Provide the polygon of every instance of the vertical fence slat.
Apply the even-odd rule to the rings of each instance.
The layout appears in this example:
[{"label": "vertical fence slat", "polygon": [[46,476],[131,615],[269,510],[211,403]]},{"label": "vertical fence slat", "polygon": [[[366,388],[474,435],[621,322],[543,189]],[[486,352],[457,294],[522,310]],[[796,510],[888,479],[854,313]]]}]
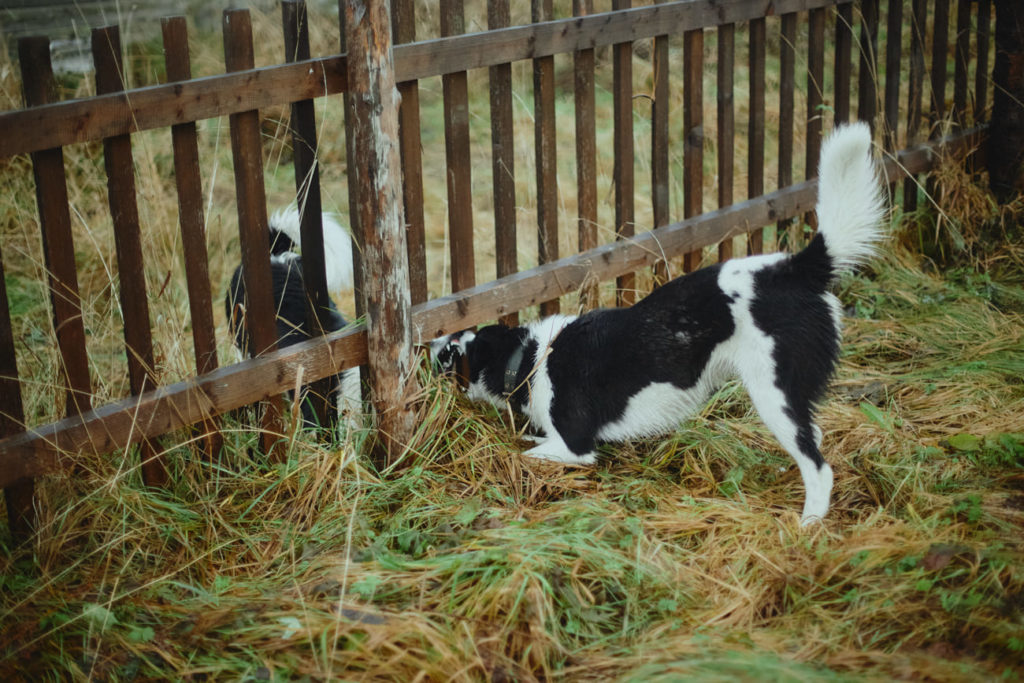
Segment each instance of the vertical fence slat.
[{"label": "vertical fence slat", "polygon": [[975,125],[985,120],[985,112],[987,104],[987,96],[990,73],[988,68],[991,30],[991,0],[978,0],[977,21],[975,88],[973,106],[973,118]]},{"label": "vertical fence slat", "polygon": [[[12,327],[6,288],[2,251],[0,251],[0,439],[22,432],[26,428]],[[30,534],[35,523],[33,504],[34,492],[34,479],[24,477],[4,489],[8,526],[15,539],[23,540]]]},{"label": "vertical fence slat", "polygon": [[[808,14],[808,55],[807,78],[806,138],[805,153],[805,177],[808,179],[816,177],[822,137],[823,119],[825,56],[825,22],[826,16],[824,7],[810,10]],[[817,228],[817,215],[813,210],[804,215],[804,223]]]},{"label": "vertical fence slat", "polygon": [[[156,387],[154,360],[134,173],[133,156],[130,135],[121,135],[103,140],[105,166],[108,182],[108,197],[114,231],[129,380],[132,395],[137,395]],[[98,95],[125,91],[119,31],[116,25],[94,29],[92,33],[92,50],[96,74],[96,87]],[[166,484],[168,476],[164,464],[153,444],[143,439],[140,443],[141,468],[143,479],[150,486]]]},{"label": "vertical fence slat", "polygon": [[[403,178],[403,205],[409,256],[409,271],[411,290],[411,301],[414,305],[425,302],[428,296],[423,195],[423,176],[420,125],[419,81],[408,81],[397,84],[401,101],[399,111],[399,139]],[[416,38],[415,5],[413,0],[392,0],[393,39],[395,44],[414,42]]]},{"label": "vertical fence slat", "polygon": [[937,139],[941,134],[941,122],[945,116],[945,95],[947,76],[947,64],[949,20],[949,0],[936,0],[933,13],[932,52],[931,73],[931,106],[929,121],[931,127],[930,138]]},{"label": "vertical fence slat", "polygon": [[836,6],[834,74],[834,120],[836,124],[849,122],[850,117],[850,103],[852,76],[852,66],[851,55],[853,40],[853,3],[847,2]]},{"label": "vertical fence slat", "polygon": [[[747,198],[751,199],[764,194],[765,129],[766,19],[760,18],[749,21],[749,108],[748,131],[748,156],[747,163],[748,171]],[[763,252],[763,227],[751,231],[748,235],[748,254],[759,254]]]},{"label": "vertical fence slat", "polygon": [[[733,92],[734,88],[735,50],[735,24],[724,24],[718,30],[717,63],[717,121],[718,203],[719,209],[733,204],[735,118]],[[733,257],[733,238],[727,238],[720,243],[718,249],[719,262]]]},{"label": "vertical fence slat", "polygon": [[[669,36],[663,35],[654,37],[653,46],[653,58],[654,87],[651,117],[651,171],[653,227],[657,228],[668,224],[670,220],[669,211],[669,101]],[[663,260],[659,260],[654,267],[654,282],[655,287],[668,281],[669,275],[668,264]]]},{"label": "vertical fence slat", "polygon": [[[613,101],[614,155],[613,178],[615,197],[615,226],[617,239],[625,239],[635,235],[634,194],[634,151],[632,109],[632,43],[620,43],[612,46],[613,72]],[[617,306],[631,305],[636,299],[636,282],[634,272],[617,278],[616,291]],[[612,0],[612,10],[630,9],[632,0]]]},{"label": "vertical fence slat", "polygon": [[[778,180],[777,187],[781,189],[790,186],[793,182],[793,150],[795,119],[795,106],[794,102],[797,20],[797,13],[788,13],[781,16],[780,39],[779,132],[778,147]],[[777,222],[776,248],[780,250],[787,239],[787,231],[794,221],[785,219]]]},{"label": "vertical fence slat", "polygon": [[[56,148],[31,154],[45,265],[47,272],[53,322],[61,357],[61,371],[66,389],[65,414],[70,415],[87,411],[91,406],[91,386],[71,227],[71,223],[62,149]],[[32,107],[56,101],[48,38],[31,37],[19,40],[19,57],[26,105]]]},{"label": "vertical fence slat", "polygon": [[[908,73],[908,94],[906,143],[908,147],[918,142],[922,116],[923,89],[925,70],[924,53],[927,12],[926,0],[913,0],[911,9],[910,28],[911,37]],[[917,204],[918,185],[916,177],[911,176],[905,179],[903,186],[903,210],[908,213],[916,210]]]},{"label": "vertical fence slat", "polygon": [[[357,208],[363,233],[367,322],[368,374],[379,442],[385,451],[389,465],[397,465],[404,457],[414,432],[416,413],[412,404],[417,391],[415,365],[417,357],[412,348],[411,305],[409,291],[408,251],[402,219],[398,113],[399,105],[391,56],[392,51],[389,7],[387,3],[366,4],[361,0],[345,0],[344,9],[348,47],[360,58],[347,60],[348,83],[353,92],[354,154],[348,171],[357,175],[358,193],[349,199]],[[470,202],[468,194],[461,201]]]},{"label": "vertical fence slat", "polygon": [[[499,278],[518,272],[515,176],[515,152],[511,64],[506,63],[489,67],[489,89],[491,124],[493,195],[495,228],[496,274]],[[510,9],[509,0],[487,0],[488,29],[506,28],[510,23]],[[512,312],[500,318],[501,323],[511,326],[518,326],[519,316],[517,312]]]},{"label": "vertical fence slat", "polygon": [[877,109],[878,86],[877,81],[878,74],[877,65],[878,0],[862,0],[861,5],[860,57],[858,79],[858,119],[868,122],[874,132]]},{"label": "vertical fence slat", "polygon": [[[533,59],[534,108],[537,198],[538,246],[540,265],[557,260],[559,255],[558,234],[558,209],[555,125],[555,89],[554,56]],[[531,18],[533,22],[550,21],[553,17],[552,0],[531,0]],[[549,315],[560,312],[560,303],[558,299],[540,303],[541,315]]]},{"label": "vertical fence slat", "polygon": [[[216,341],[206,242],[197,134],[195,122],[172,125],[172,136],[179,214],[196,368],[197,374],[205,374],[217,368]],[[180,16],[161,19],[167,77],[169,82],[191,80],[190,56],[188,48],[186,19]],[[219,431],[220,418],[212,417],[201,426],[200,447],[207,458],[211,458],[222,449],[223,438]]]},{"label": "vertical fence slat", "polygon": [[886,69],[884,113],[885,117],[885,146],[888,151],[897,151],[899,109],[900,73],[902,54],[902,24],[903,0],[890,0],[888,7],[886,45]]},{"label": "vertical fence slat", "polygon": [[[229,115],[235,185],[246,299],[245,322],[254,356],[276,349],[275,311],[269,265],[269,246],[265,191],[264,187],[259,112],[252,110]],[[251,21],[247,10],[224,10],[223,29],[226,68],[229,72],[254,68]],[[284,449],[276,445],[283,432],[283,403],[280,395],[271,397],[263,403],[261,446],[272,460],[278,461],[284,457]]]},{"label": "vertical fence slat", "polygon": [[[475,282],[470,147],[469,130],[467,74],[463,71],[442,75],[444,108],[449,227],[449,240],[452,289],[458,291],[474,286]],[[441,0],[440,7],[441,36],[459,35],[465,32],[463,0]]]},{"label": "vertical fence slat", "polygon": [[[703,30],[697,29],[684,32],[684,88],[683,132],[684,140],[684,217],[688,218],[703,213],[703,67],[704,63],[703,50]],[[691,272],[699,267],[701,259],[701,250],[695,250],[684,255],[683,268],[684,272]]]},{"label": "vertical fence slat", "polygon": [[[595,51],[591,48],[574,52],[574,92],[576,136],[577,200],[578,222],[578,247],[581,252],[597,247],[597,219],[595,85]],[[597,281],[583,286],[580,297],[580,307],[584,310],[591,310],[599,305],[599,290]],[[593,13],[593,0],[573,0],[573,14],[578,17]]]},{"label": "vertical fence slat", "polygon": [[[322,323],[331,315],[331,302],[327,289],[320,181],[315,109],[314,100],[292,102],[290,122],[294,160],[297,205],[299,209],[303,280],[306,297],[307,323],[311,337],[321,336],[326,332]],[[281,5],[286,63],[310,58],[308,19],[304,0],[284,0]],[[303,400],[308,401],[319,425],[325,428],[319,432],[322,438],[330,439],[337,422],[338,413],[331,398],[337,389],[336,375],[331,374],[311,384]]]},{"label": "vertical fence slat", "polygon": [[971,6],[972,0],[958,0],[955,51],[954,93],[953,102],[953,121],[962,128],[966,122],[967,89],[969,62]]}]

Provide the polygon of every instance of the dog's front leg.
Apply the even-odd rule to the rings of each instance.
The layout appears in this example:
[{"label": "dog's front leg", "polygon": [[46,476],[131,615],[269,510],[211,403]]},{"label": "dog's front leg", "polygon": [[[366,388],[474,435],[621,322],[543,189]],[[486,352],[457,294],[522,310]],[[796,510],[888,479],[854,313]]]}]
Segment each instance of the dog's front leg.
[{"label": "dog's front leg", "polygon": [[596,460],[596,454],[593,452],[577,455],[570,450],[561,437],[556,435],[540,440],[538,444],[524,453],[528,456],[568,465],[577,465],[581,466],[592,465]]}]

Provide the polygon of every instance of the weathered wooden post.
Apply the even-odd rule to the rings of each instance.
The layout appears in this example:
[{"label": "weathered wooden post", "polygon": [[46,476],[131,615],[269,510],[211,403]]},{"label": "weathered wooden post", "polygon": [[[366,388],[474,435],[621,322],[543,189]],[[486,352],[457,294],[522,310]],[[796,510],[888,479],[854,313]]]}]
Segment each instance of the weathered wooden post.
[{"label": "weathered wooden post", "polygon": [[995,40],[996,52],[993,74],[993,105],[988,136],[987,163],[990,175],[990,186],[999,201],[1005,202],[1024,189],[1024,108],[1024,20],[1024,8],[1018,0],[995,0],[996,16]]},{"label": "weathered wooden post", "polygon": [[412,402],[417,391],[415,372],[416,357],[412,347],[408,255],[403,219],[398,120],[399,97],[394,76],[389,0],[343,0],[347,53],[347,73],[352,105],[353,158],[348,160],[348,173],[356,175],[355,196],[350,196],[351,212],[358,213],[358,225],[362,233],[363,288],[368,336],[370,398],[375,411],[381,447],[386,451],[388,463],[393,464],[401,459],[414,431],[415,411]]}]

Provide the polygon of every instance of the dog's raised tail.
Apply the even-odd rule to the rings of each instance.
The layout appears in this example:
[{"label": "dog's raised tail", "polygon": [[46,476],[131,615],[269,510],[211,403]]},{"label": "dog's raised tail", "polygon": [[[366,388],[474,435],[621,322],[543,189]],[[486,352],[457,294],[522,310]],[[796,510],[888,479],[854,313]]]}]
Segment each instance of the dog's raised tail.
[{"label": "dog's raised tail", "polygon": [[877,167],[871,155],[871,134],[868,125],[861,121],[838,128],[824,141],[820,156],[817,213],[819,226],[817,231],[824,239],[826,250],[831,261],[831,270],[833,277],[865,262],[873,256],[883,235],[882,222],[886,209],[884,196]]}]

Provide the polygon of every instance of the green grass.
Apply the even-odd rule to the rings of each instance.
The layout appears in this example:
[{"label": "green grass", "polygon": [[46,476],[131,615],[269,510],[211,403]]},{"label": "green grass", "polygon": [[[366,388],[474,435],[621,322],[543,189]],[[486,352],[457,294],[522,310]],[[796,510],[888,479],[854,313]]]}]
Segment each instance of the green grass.
[{"label": "green grass", "polygon": [[[39,530],[27,543],[15,545],[0,514],[0,680],[220,680],[828,680],[1014,680],[1024,675],[1024,307],[1024,272],[1017,205],[999,209],[954,163],[943,166],[933,197],[941,210],[897,217],[887,254],[836,289],[848,314],[840,370],[821,412],[825,454],[836,470],[832,509],[823,525],[799,528],[803,489],[798,471],[754,413],[742,388],[729,384],[681,432],[668,438],[605,448],[596,468],[568,469],[523,459],[520,420],[466,402],[450,385],[423,371],[419,426],[407,467],[388,472],[372,465],[364,432],[354,431],[328,445],[302,435],[291,440],[285,463],[271,465],[254,453],[256,434],[228,417],[225,450],[212,463],[199,458],[185,433],[161,439],[173,477],[167,490],[143,487],[135,453],[82,454],[71,472],[37,481]],[[0,234],[27,418],[33,425],[59,416],[60,395],[29,161],[1,160]],[[79,145],[64,150],[94,384],[100,402],[127,392],[112,241],[99,145]],[[192,361],[167,130],[133,136],[152,310],[162,382],[189,375]],[[199,123],[214,298],[239,259],[226,120]],[[431,293],[446,292],[445,190],[435,171],[444,167],[439,81],[421,87]],[[491,278],[490,158],[485,74],[471,74],[474,198],[479,281]],[[520,266],[534,258],[530,65],[515,66]],[[317,103],[324,128],[323,170],[326,208],[345,213],[345,163],[338,135],[340,100]],[[558,103],[562,245],[567,253],[576,239],[571,101],[562,93]],[[267,190],[271,207],[285,203],[294,187],[288,140],[274,111],[264,112]],[[646,106],[636,99],[638,224],[649,224]],[[275,15],[255,15],[259,64],[280,61]],[[218,39],[205,37],[191,47],[198,74],[221,70]],[[151,46],[133,54],[132,78],[144,82],[160,71]],[[313,24],[314,53],[332,53],[337,38],[329,21]],[[16,69],[0,70],[5,108],[20,106]],[[610,156],[599,159],[599,193],[610,198]],[[634,63],[638,92],[649,79],[650,64],[639,55]],[[603,113],[608,109],[610,74],[601,72],[597,96]],[[611,199],[601,204],[602,237],[608,238],[613,220]],[[68,78],[66,96],[89,94],[88,79]],[[233,359],[217,305],[222,362]],[[612,133],[600,118],[602,153]],[[713,77],[704,85],[711,120]],[[682,119],[677,87],[671,115]],[[555,61],[563,80],[569,61]]]}]

